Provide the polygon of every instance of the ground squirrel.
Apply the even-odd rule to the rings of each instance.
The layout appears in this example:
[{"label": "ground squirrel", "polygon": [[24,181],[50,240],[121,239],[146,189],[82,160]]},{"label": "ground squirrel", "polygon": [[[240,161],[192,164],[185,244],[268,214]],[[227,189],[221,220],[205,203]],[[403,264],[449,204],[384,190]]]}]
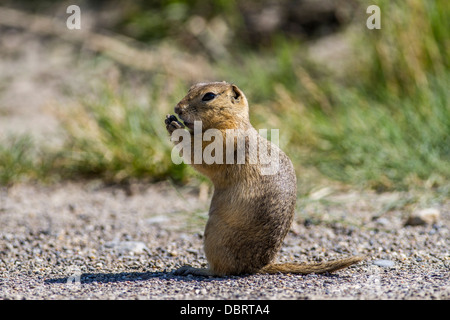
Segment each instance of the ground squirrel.
[{"label": "ground squirrel", "polygon": [[[234,129],[234,161],[236,158],[240,138],[245,139],[245,163],[240,164],[227,162],[206,164],[205,162],[197,163],[191,162],[194,168],[209,178],[214,185],[214,193],[212,197],[209,215],[204,234],[204,248],[208,263],[207,269],[184,266],[173,272],[179,275],[219,276],[258,273],[294,273],[301,274],[330,272],[349,266],[362,260],[362,257],[355,257],[329,262],[313,264],[298,264],[294,263],[274,264],[273,262],[291,225],[294,215],[297,193],[297,185],[295,172],[289,157],[277,147],[261,136],[252,126],[249,120],[249,111],[247,99],[241,90],[235,85],[224,82],[198,83],[191,87],[188,93],[176,106],[174,111],[184,123],[179,122],[174,115],[167,115],[165,121],[167,130],[171,134],[177,129],[188,128],[191,139],[191,160],[193,160],[195,134],[200,134],[194,131],[194,121],[202,121],[201,134],[209,129],[219,130],[226,139],[227,129]],[[248,157],[250,152],[249,139],[255,139],[260,143],[265,143],[271,151],[278,151],[278,168],[275,174],[261,174],[261,170],[267,163],[264,157],[258,159],[256,163],[250,163]],[[208,146],[211,141],[202,141],[202,150]]]}]

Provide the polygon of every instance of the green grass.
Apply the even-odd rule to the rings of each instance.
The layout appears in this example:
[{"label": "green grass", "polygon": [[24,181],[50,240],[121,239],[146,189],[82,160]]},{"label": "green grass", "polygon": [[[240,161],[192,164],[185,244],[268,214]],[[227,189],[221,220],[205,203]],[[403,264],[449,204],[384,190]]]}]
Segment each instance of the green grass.
[{"label": "green grass", "polygon": [[448,5],[443,1],[424,2],[413,0],[398,2],[381,0],[373,2],[379,5],[383,14],[382,19],[382,29],[374,32],[365,31],[359,43],[361,50],[366,50],[368,60],[363,58],[358,70],[350,83],[353,87],[331,86],[330,99],[334,101],[332,114],[317,113],[312,116],[317,120],[314,127],[315,135],[319,139],[309,162],[316,166],[327,176],[350,183],[362,184],[379,190],[400,189],[426,185],[438,187],[447,184],[450,176],[450,99],[449,48],[450,30]]},{"label": "green grass", "polygon": [[38,154],[38,151],[35,146],[31,137],[25,135],[23,136],[9,136],[0,140],[0,185],[4,185],[8,186],[13,184],[31,178],[45,178],[46,163],[42,163],[42,156]]},{"label": "green grass", "polygon": [[[450,19],[446,1],[423,1],[411,0],[399,2],[381,0],[372,2],[380,6],[382,13],[382,30],[367,30],[364,21],[358,21],[355,50],[358,54],[345,76],[338,76],[304,58],[303,45],[279,36],[272,47],[253,51],[249,49],[233,50],[233,56],[210,64],[219,79],[236,83],[246,93],[251,105],[251,119],[256,128],[280,128],[280,145],[294,161],[301,184],[308,179],[329,179],[360,187],[372,188],[379,191],[426,188],[448,193],[450,173],[450,108],[449,103],[450,73],[449,59]],[[168,74],[150,78],[143,88],[149,92],[146,101],[140,101],[125,80],[120,83],[120,91],[112,89],[107,83],[100,87],[95,87],[90,97],[78,99],[78,105],[59,114],[66,133],[66,142],[61,149],[51,153],[29,152],[33,147],[29,140],[15,139],[0,145],[0,183],[7,184],[27,177],[36,178],[55,174],[64,178],[95,177],[114,182],[121,182],[132,179],[187,181],[190,177],[198,177],[189,166],[172,164],[170,157],[171,147],[163,122],[166,113],[171,113],[176,102],[182,98],[190,84],[175,82]]]},{"label": "green grass", "polygon": [[339,98],[340,108],[333,113],[332,119],[322,113],[315,114],[316,124],[314,130],[319,140],[308,162],[318,167],[326,176],[349,183],[366,185],[380,191],[392,189],[406,189],[410,186],[418,186],[427,183],[435,186],[444,185],[450,176],[450,152],[449,148],[450,118],[450,109],[447,103],[449,94],[447,89],[450,84],[449,79],[432,80],[430,86],[419,90],[410,97],[401,99],[393,96],[382,101],[369,99],[349,90],[345,96],[341,94]]},{"label": "green grass", "polygon": [[108,182],[120,183],[132,179],[145,179],[149,181],[155,181],[170,178],[176,181],[182,181],[186,176],[187,165],[174,165],[171,160],[171,145],[164,124],[165,114],[170,111],[166,109],[168,101],[160,101],[160,96],[153,94],[157,91],[154,87],[148,96],[148,100],[139,102],[132,98],[132,90],[124,84],[119,92],[107,85],[96,88],[96,92],[92,97],[81,100],[78,106],[63,111],[60,117],[67,135],[65,144],[61,151],[57,153],[54,168],[65,177],[73,178],[78,176],[101,178]]}]

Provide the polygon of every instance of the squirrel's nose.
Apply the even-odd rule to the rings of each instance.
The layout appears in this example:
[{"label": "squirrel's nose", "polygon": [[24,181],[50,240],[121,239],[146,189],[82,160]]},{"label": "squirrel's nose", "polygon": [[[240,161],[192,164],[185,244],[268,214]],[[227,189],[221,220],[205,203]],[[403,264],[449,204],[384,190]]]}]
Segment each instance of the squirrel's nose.
[{"label": "squirrel's nose", "polygon": [[178,104],[176,107],[175,105],[174,111],[176,114],[181,115],[182,111],[182,110]]}]

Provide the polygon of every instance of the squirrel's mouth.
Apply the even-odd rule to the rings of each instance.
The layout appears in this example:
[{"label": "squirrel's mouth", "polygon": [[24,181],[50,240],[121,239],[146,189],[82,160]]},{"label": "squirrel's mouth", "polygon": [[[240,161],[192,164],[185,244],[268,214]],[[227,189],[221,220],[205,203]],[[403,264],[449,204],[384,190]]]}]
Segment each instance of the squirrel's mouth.
[{"label": "squirrel's mouth", "polygon": [[182,118],[184,117],[180,116],[179,115],[180,120],[182,120],[184,125],[189,129],[192,130],[194,130],[194,123],[186,120]]}]

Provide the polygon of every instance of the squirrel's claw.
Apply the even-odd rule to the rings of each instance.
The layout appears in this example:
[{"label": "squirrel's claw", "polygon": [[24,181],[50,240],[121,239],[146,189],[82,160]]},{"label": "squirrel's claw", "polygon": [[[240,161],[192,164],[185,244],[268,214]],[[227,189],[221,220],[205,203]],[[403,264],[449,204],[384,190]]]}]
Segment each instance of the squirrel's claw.
[{"label": "squirrel's claw", "polygon": [[177,118],[173,115],[167,114],[165,120],[166,128],[170,134],[177,129],[183,129],[185,126],[180,122],[179,122]]}]

